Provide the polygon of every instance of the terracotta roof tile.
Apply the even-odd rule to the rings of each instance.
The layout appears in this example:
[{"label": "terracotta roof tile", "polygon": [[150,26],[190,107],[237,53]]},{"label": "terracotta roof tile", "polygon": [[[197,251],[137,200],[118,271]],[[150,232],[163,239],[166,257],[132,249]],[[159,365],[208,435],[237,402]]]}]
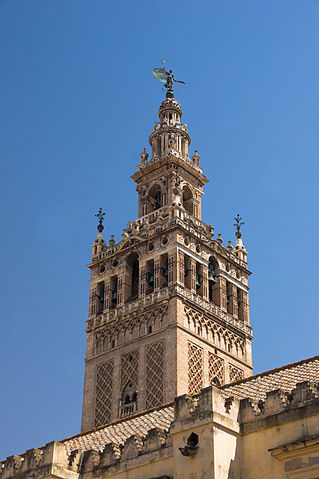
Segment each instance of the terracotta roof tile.
[{"label": "terracotta roof tile", "polygon": [[162,429],[168,431],[174,418],[174,407],[172,403],[159,408],[119,421],[75,436],[62,441],[66,448],[68,454],[77,449],[83,450],[94,449],[98,451],[103,451],[105,445],[112,442],[116,444],[124,444],[127,439],[133,435],[138,435],[145,437],[149,430],[157,427]]},{"label": "terracotta roof tile", "polygon": [[[171,403],[162,406],[110,424],[84,432],[75,436],[62,440],[69,455],[73,450],[85,450],[94,449],[98,451],[103,451],[105,445],[112,442],[116,444],[124,444],[127,439],[134,434],[145,437],[149,430],[157,427],[162,429],[168,431],[174,418],[174,405]],[[295,388],[296,384],[307,380],[317,382],[319,382],[319,356],[307,359],[259,374],[250,377],[242,380],[225,385],[221,388],[224,398],[234,396],[239,399],[243,399],[249,397],[254,401],[265,399],[266,393],[271,390],[280,389],[288,393]]]},{"label": "terracotta roof tile", "polygon": [[222,387],[222,391],[225,398],[233,396],[239,399],[250,398],[254,401],[264,400],[267,392],[278,389],[281,389],[285,392],[290,392],[295,388],[296,384],[307,380],[315,382],[319,382],[319,356],[314,357],[281,367],[276,369],[252,376],[243,380],[228,384]]}]

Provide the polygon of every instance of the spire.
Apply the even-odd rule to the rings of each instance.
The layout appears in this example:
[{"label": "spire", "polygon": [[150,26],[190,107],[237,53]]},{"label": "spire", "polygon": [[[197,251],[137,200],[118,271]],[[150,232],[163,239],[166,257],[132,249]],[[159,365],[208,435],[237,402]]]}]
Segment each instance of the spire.
[{"label": "spire", "polygon": [[94,258],[100,255],[103,250],[105,243],[103,236],[104,225],[103,224],[105,213],[105,211],[104,213],[101,207],[96,215],[94,216],[98,218],[99,222],[97,226],[98,233],[96,239],[93,244],[92,247],[92,258]]}]

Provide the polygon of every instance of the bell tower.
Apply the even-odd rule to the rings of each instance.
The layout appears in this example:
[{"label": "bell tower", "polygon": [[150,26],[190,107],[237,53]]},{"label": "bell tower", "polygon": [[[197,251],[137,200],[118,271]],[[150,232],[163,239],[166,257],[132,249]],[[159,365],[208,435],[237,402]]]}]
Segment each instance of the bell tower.
[{"label": "bell tower", "polygon": [[247,254],[241,238],[240,223],[238,219],[235,248],[230,243],[224,248],[221,236],[214,238],[214,228],[201,221],[203,188],[208,181],[203,173],[197,150],[190,159],[189,150],[191,140],[186,124],[181,123],[182,111],[179,102],[172,96],[172,91],[161,104],[158,113],[159,121],[154,124],[149,140],[151,151],[150,158],[144,147],[137,170],[131,178],[136,182],[138,197],[138,218],[128,223],[121,236],[121,241],[115,242],[113,234],[107,245],[103,237],[103,212],[99,212],[98,236],[92,247],[89,318],[86,325],[87,345],[82,422],[82,431],[172,401],[174,397],[185,393],[194,394],[210,384],[222,385],[252,375],[251,336],[249,313]]}]

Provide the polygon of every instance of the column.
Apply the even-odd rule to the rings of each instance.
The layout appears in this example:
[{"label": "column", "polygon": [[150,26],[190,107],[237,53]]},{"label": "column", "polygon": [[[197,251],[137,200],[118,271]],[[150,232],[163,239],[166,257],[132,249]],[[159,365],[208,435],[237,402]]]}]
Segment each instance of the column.
[{"label": "column", "polygon": [[217,282],[214,288],[213,289],[213,302],[224,310],[227,311],[227,301],[226,284],[226,280],[221,277],[217,277]]},{"label": "column", "polygon": [[196,261],[192,259],[190,259],[190,263],[191,285],[191,291],[195,293],[196,293]]},{"label": "column", "polygon": [[154,291],[158,291],[160,288],[160,258],[156,258],[155,260],[154,258]]},{"label": "column", "polygon": [[203,264],[201,267],[201,274],[202,278],[200,290],[200,293],[203,298],[203,299],[207,300],[209,299],[208,296],[208,266]]},{"label": "column", "polygon": [[243,291],[241,292],[242,298],[240,305],[240,317],[245,323],[250,324],[250,319],[249,300],[249,294]]},{"label": "column", "polygon": [[184,253],[178,251],[177,273],[177,281],[183,286],[184,286],[184,282],[185,268],[184,262],[185,256],[184,258]]},{"label": "column", "polygon": [[172,285],[174,282],[174,254],[168,254],[168,285]]},{"label": "column", "polygon": [[109,311],[110,301],[110,282],[108,278],[104,283],[104,311]]},{"label": "column", "polygon": [[96,287],[95,287],[91,290],[90,305],[90,315],[93,316],[96,314],[96,303],[97,299],[96,292]]},{"label": "column", "polygon": [[124,290],[123,285],[124,275],[123,273],[119,275],[118,276],[118,282],[117,301],[117,306],[122,306],[124,303]]},{"label": "column", "polygon": [[228,283],[228,307],[227,309],[229,313],[237,316],[238,314],[237,292],[237,287],[231,283]]},{"label": "column", "polygon": [[146,267],[145,262],[144,264],[140,264],[140,268],[139,287],[139,298],[144,297],[146,293]]}]

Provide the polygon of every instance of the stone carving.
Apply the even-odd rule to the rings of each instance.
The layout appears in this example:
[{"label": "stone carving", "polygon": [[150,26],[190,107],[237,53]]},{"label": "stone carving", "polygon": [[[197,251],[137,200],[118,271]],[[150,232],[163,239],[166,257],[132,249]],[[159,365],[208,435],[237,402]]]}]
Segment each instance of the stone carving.
[{"label": "stone carving", "polygon": [[95,426],[100,426],[109,422],[111,417],[112,386],[113,376],[113,361],[109,361],[105,363],[97,366],[96,385],[96,394],[95,417]]},{"label": "stone carving", "polygon": [[138,376],[138,360],[139,356],[138,351],[134,351],[127,354],[124,354],[121,359],[121,392],[125,389],[129,383],[132,383],[133,387],[137,388]]},{"label": "stone carving", "polygon": [[227,328],[226,328],[195,310],[185,305],[184,304],[184,309],[187,322],[186,325],[189,329],[193,325],[193,329],[196,331],[205,329],[211,337],[212,341],[219,346],[225,349],[229,350],[229,347],[234,347],[234,352],[241,352],[241,355],[244,355],[245,347],[245,343],[244,339],[234,333]]},{"label": "stone carving", "polygon": [[208,353],[209,371],[209,380],[210,384],[214,384],[220,386],[224,384],[225,380],[225,363],[224,359],[210,352]]},{"label": "stone carving", "polygon": [[230,363],[229,366],[229,381],[232,382],[237,381],[243,379],[244,375],[244,371],[236,366],[235,366]]},{"label": "stone carving", "polygon": [[136,328],[139,332],[138,336],[142,335],[145,331],[145,328],[141,328],[142,324],[144,326],[147,324],[153,327],[154,330],[161,329],[163,317],[167,312],[167,303],[158,307],[154,308],[139,315],[127,318],[126,317],[116,323],[111,324],[100,330],[95,333],[95,349],[96,353],[102,352],[106,350],[110,347],[112,348],[112,338],[118,338],[121,336],[122,342],[127,342],[131,339],[131,335],[134,328]]},{"label": "stone carving", "polygon": [[203,349],[190,342],[188,342],[188,386],[189,394],[193,395],[194,394],[198,394],[203,387]]},{"label": "stone carving", "polygon": [[163,380],[163,361],[164,349],[163,342],[159,342],[151,345],[147,347],[147,359],[146,378],[146,409],[160,405],[164,403],[163,390],[164,383]]}]

